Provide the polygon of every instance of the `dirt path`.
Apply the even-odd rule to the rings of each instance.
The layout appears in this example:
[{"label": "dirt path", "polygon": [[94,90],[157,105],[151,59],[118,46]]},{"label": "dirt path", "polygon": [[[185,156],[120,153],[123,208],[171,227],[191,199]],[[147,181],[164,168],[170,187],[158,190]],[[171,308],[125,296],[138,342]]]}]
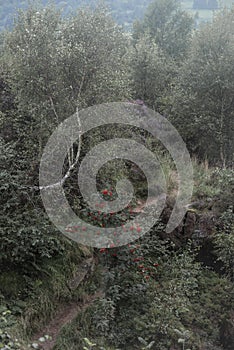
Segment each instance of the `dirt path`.
[{"label": "dirt path", "polygon": [[73,320],[77,316],[79,312],[83,311],[89,306],[96,300],[100,298],[104,295],[102,291],[98,291],[98,292],[92,295],[88,296],[85,302],[67,304],[60,307],[55,316],[46,327],[45,327],[39,332],[35,335],[34,340],[35,343],[38,343],[38,338],[46,336],[44,335],[49,335],[51,338],[40,344],[40,349],[47,350],[52,350],[56,342],[56,340],[62,328]]},{"label": "dirt path", "polygon": [[[101,298],[105,295],[102,290],[98,290],[95,294],[87,296],[83,302],[74,302],[60,305],[53,319],[39,332],[33,337],[33,343],[40,345],[39,349],[48,350],[52,350],[56,342],[56,340],[62,328],[73,320],[80,312],[84,310],[89,306],[96,300]],[[94,270],[95,262],[93,258],[89,258],[82,263],[79,267],[76,274],[73,279],[73,280],[69,282],[70,289],[76,289],[88,275],[92,274]],[[45,338],[45,334],[51,337],[43,343],[38,341],[41,337]]]}]

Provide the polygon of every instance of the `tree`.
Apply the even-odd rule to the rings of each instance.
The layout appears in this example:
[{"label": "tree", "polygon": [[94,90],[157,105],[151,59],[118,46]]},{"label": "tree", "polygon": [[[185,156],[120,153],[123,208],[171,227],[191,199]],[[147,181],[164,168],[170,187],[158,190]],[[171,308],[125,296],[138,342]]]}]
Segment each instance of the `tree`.
[{"label": "tree", "polygon": [[130,54],[130,63],[131,75],[133,79],[133,88],[136,98],[139,98],[152,108],[156,109],[158,111],[162,112],[167,101],[167,97],[171,87],[171,82],[176,73],[176,66],[171,58],[166,57],[162,51],[155,42],[152,41],[149,35],[144,35],[137,41],[136,45],[132,47]]},{"label": "tree", "polygon": [[[72,17],[68,19],[63,19],[60,13],[54,7],[40,8],[33,6],[26,11],[20,11],[12,32],[6,32],[1,60],[1,87],[0,102],[3,108],[0,121],[2,132],[2,138],[1,142],[3,170],[2,174],[4,195],[3,200],[4,215],[0,218],[5,221],[0,236],[1,250],[8,253],[3,256],[3,260],[9,259],[9,253],[14,252],[11,262],[21,263],[27,259],[35,260],[44,256],[48,257],[61,250],[58,241],[53,239],[56,230],[46,219],[38,189],[39,162],[45,145],[49,136],[62,121],[73,114],[77,109],[108,101],[118,101],[124,99],[129,93],[129,78],[126,70],[125,59],[127,41],[124,35],[105,9],[99,7],[93,10],[86,8],[81,9]],[[79,141],[74,147],[74,152],[79,146]],[[66,173],[68,165],[66,161],[64,167]],[[44,247],[48,243],[48,250]],[[7,95],[12,101],[6,99]]]},{"label": "tree", "polygon": [[200,29],[194,36],[188,59],[184,64],[181,70],[181,75],[178,79],[174,92],[171,107],[172,119],[187,142],[190,149],[202,159],[208,158],[211,163],[218,162],[224,166],[233,162],[234,146],[234,126],[233,122],[234,118],[234,99],[233,95],[234,85],[234,72],[233,68],[234,50],[234,29],[233,25],[234,17],[234,7],[231,11],[225,10],[214,18],[213,22],[208,24]]},{"label": "tree", "polygon": [[133,35],[134,39],[138,40],[142,34],[147,33],[165,54],[177,60],[182,60],[186,53],[192,30],[193,22],[192,18],[184,11],[182,11],[178,0],[154,0],[149,6],[142,21],[137,21],[134,26]]},{"label": "tree", "polygon": [[163,113],[166,105],[168,96],[175,77],[178,73],[178,69],[185,58],[189,43],[192,30],[192,20],[186,12],[181,11],[177,0],[154,0],[149,6],[142,21],[135,22],[133,32],[133,42],[130,57],[130,64],[133,83],[133,89],[135,93],[135,98],[139,98],[143,100],[151,107],[162,113]]},{"label": "tree", "polygon": [[6,68],[9,72],[9,80],[13,93],[16,97],[19,109],[18,118],[27,130],[24,134],[27,153],[30,149],[29,164],[33,158],[35,169],[41,156],[43,147],[50,134],[59,123],[74,113],[78,105],[80,108],[108,101],[118,101],[128,95],[128,77],[125,64],[126,38],[104,8],[99,7],[94,10],[87,8],[81,9],[69,20],[62,19],[60,12],[52,7],[41,9],[31,7],[26,11],[20,12],[12,32],[7,33],[5,43],[5,62]]}]

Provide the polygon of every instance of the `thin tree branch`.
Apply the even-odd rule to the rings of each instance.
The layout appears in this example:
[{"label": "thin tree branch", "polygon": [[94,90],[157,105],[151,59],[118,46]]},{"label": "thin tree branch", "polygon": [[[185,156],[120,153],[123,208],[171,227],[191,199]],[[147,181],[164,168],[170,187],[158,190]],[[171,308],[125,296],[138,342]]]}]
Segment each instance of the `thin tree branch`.
[{"label": "thin tree branch", "polygon": [[[78,148],[75,160],[74,161],[69,168],[67,172],[61,181],[57,184],[54,185],[61,186],[62,186],[66,180],[66,179],[70,177],[72,170],[74,170],[76,166],[78,163],[80,155],[81,150],[82,138],[81,124],[79,114],[78,108],[77,106],[76,112],[77,120],[79,128],[79,135],[78,139],[79,143],[78,144]],[[53,184],[52,186],[54,186]],[[48,187],[47,185],[46,187]]]},{"label": "thin tree branch", "polygon": [[51,96],[49,96],[50,101],[52,109],[55,115],[57,120],[57,125],[59,122],[59,117],[56,111],[53,100]]},{"label": "thin tree branch", "polygon": [[46,190],[53,189],[57,187],[61,187],[70,176],[72,171],[74,170],[78,163],[81,151],[82,143],[82,136],[81,123],[79,115],[78,107],[77,106],[76,113],[79,130],[78,137],[78,147],[75,159],[70,165],[69,163],[69,168],[66,173],[64,177],[58,182],[57,183],[45,186],[19,186],[23,189],[40,190]]}]

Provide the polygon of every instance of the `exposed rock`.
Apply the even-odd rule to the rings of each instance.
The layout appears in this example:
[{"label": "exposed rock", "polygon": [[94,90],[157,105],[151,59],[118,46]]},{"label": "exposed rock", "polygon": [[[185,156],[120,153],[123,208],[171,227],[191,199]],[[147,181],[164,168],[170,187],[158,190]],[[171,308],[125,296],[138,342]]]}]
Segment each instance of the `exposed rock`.
[{"label": "exposed rock", "polygon": [[195,212],[189,211],[186,214],[183,227],[183,234],[186,239],[191,238],[193,234],[195,229],[196,223],[197,218]]},{"label": "exposed rock", "polygon": [[216,222],[216,217],[212,211],[208,211],[199,215],[198,224],[198,228],[204,237],[212,236],[215,230]]}]

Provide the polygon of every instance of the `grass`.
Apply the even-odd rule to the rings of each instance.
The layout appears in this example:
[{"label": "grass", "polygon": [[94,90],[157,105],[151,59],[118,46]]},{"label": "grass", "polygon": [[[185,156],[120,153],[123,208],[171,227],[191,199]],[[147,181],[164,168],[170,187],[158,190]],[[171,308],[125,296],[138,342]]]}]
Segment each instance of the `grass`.
[{"label": "grass", "polygon": [[[145,334],[150,334],[150,340],[155,340],[158,347],[154,347],[151,349],[170,349],[173,343],[173,349],[180,349],[173,329],[189,330],[190,336],[188,347],[192,349],[223,350],[222,346],[219,342],[219,329],[224,320],[228,318],[228,314],[234,302],[233,285],[225,277],[221,277],[216,273],[200,267],[191,260],[190,255],[176,255],[170,263],[166,261],[161,268],[164,272],[157,281],[151,280],[148,290],[142,298],[142,306],[132,303],[123,299],[124,304],[118,303],[118,310],[115,314],[115,320],[112,324],[109,333],[118,334],[123,337],[124,331],[130,328],[136,339],[135,345],[129,344],[113,346],[110,334],[104,337],[101,330],[95,321],[99,312],[106,320],[109,316],[104,314],[99,302],[92,305],[82,312],[68,325],[63,328],[57,340],[54,350],[83,350],[85,345],[84,338],[88,338],[93,343],[98,344],[92,348],[109,350],[120,348],[130,350],[140,350],[141,346],[137,341],[137,336],[145,338]],[[119,313],[122,313],[122,319],[118,321]],[[128,270],[133,276],[135,270]],[[119,279],[118,283],[123,287]],[[155,328],[155,334],[151,334]],[[132,295],[133,301],[136,296]],[[142,312],[138,311],[142,307]],[[127,316],[123,318],[123,313]],[[132,321],[132,317],[137,318]],[[169,342],[167,346],[166,338]]]},{"label": "grass", "polygon": [[68,281],[73,277],[79,265],[90,251],[84,250],[73,242],[63,256],[56,259],[46,261],[42,267],[45,271],[43,276],[35,281],[32,288],[31,297],[27,303],[27,307],[21,322],[26,333],[27,334],[31,334],[36,331],[47,322],[54,314],[58,305],[62,301],[69,301],[72,299],[73,295],[68,285]]},{"label": "grass", "polygon": [[89,308],[79,314],[75,320],[70,324],[63,328],[57,340],[54,350],[78,350],[83,349],[84,341],[83,343],[83,338],[85,338],[90,332],[91,327],[92,323],[93,306],[90,306]]},{"label": "grass", "polygon": [[[31,276],[21,275],[14,271],[8,271],[1,273],[0,278],[2,296],[0,300],[0,304],[4,307],[4,305],[11,310],[14,323],[13,327],[9,325],[9,333],[15,338],[20,339],[21,349],[25,349],[32,335],[42,328],[54,315],[58,306],[63,302],[69,301],[73,299],[77,299],[79,292],[69,290],[68,281],[73,278],[76,271],[80,263],[88,256],[92,255],[92,249],[77,245],[73,242],[67,242],[67,249],[62,256],[56,258],[44,260],[43,262]],[[83,290],[83,298],[87,291]]]},{"label": "grass", "polygon": [[[90,335],[91,328],[93,315],[95,311],[95,302],[89,306],[85,309],[81,311],[73,321],[64,327],[58,337],[54,350],[76,350],[83,349],[84,344],[85,346],[84,338]],[[75,296],[78,297],[78,300],[83,300],[85,304],[87,295],[95,293],[98,289],[103,287],[102,282],[102,269],[101,265],[96,267],[95,272],[89,280],[80,288],[76,290]]]}]

